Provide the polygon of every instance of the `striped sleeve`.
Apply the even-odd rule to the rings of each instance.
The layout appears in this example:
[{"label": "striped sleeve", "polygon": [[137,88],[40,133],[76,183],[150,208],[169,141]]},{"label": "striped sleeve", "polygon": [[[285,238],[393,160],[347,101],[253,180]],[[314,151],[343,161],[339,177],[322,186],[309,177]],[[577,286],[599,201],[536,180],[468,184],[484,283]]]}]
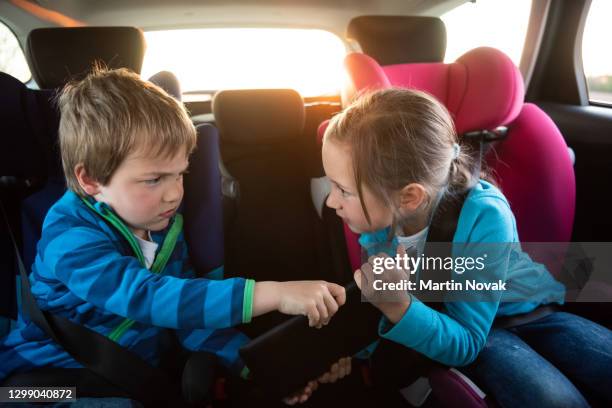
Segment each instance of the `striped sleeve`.
[{"label": "striped sleeve", "polygon": [[76,296],[106,311],[147,324],[170,328],[203,329],[226,328],[241,324],[245,316],[245,308],[250,310],[251,305],[245,305],[245,279],[237,278],[217,281],[205,279],[186,279],[170,276],[154,274],[143,268],[135,257],[122,255],[111,240],[102,231],[89,227],[78,227],[65,230],[58,234],[49,234],[50,240],[42,239],[39,248],[39,255],[36,260],[38,270],[46,269],[66,286]]},{"label": "striped sleeve", "polygon": [[178,330],[177,335],[182,345],[187,349],[193,351],[206,351],[215,354],[223,366],[227,368],[236,375],[240,375],[245,366],[238,353],[241,346],[245,344],[250,340],[246,335],[235,329],[231,328],[226,329],[210,330],[203,330],[199,329],[193,330]]}]

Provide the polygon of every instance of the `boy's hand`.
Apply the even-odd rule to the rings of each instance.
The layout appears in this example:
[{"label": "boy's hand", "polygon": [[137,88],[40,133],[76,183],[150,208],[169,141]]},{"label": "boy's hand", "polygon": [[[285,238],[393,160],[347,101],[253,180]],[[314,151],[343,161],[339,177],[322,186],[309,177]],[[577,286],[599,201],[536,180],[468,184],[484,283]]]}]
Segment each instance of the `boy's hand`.
[{"label": "boy's hand", "polygon": [[288,405],[294,405],[297,403],[302,403],[308,400],[308,399],[312,394],[318,387],[318,381],[310,381],[303,389],[290,396],[283,399],[283,402]]},{"label": "boy's hand", "polygon": [[278,306],[278,310],[282,313],[294,315],[302,314],[308,316],[310,326],[314,326],[319,328],[327,324],[331,318],[346,301],[346,295],[344,287],[336,284],[323,281],[291,281],[280,283],[280,297]]},{"label": "boy's hand", "polygon": [[[397,283],[410,278],[410,270],[395,268],[385,270],[381,275],[373,274],[375,258],[388,258],[389,256],[384,253],[380,253],[375,256],[370,257],[367,263],[363,264],[360,269],[356,270],[354,274],[354,278],[364,297],[382,312],[391,322],[395,324],[403,317],[411,302],[411,298],[407,291],[399,290],[375,290],[372,283],[376,280],[380,280],[384,283]],[[403,245],[398,245],[397,250],[397,254],[402,258],[406,255],[406,251]]]},{"label": "boy's hand", "polygon": [[351,372],[351,357],[344,357],[337,362],[333,364],[328,372],[319,377],[318,382],[323,383],[333,383],[342,378],[349,375]]}]

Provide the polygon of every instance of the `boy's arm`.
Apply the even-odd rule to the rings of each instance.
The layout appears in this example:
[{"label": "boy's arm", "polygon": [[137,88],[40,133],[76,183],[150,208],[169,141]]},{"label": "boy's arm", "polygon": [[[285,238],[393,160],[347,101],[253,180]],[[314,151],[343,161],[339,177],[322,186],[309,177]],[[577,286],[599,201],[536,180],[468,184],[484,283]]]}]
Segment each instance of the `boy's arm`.
[{"label": "boy's arm", "polygon": [[95,228],[77,227],[65,231],[51,240],[44,240],[39,248],[40,253],[35,262],[42,263],[41,267],[49,269],[75,295],[97,307],[118,315],[151,325],[173,328],[224,328],[234,326],[250,320],[251,298],[245,299],[245,294],[252,293],[254,282],[239,278],[223,280],[185,279],[155,274],[142,267],[136,258],[120,254],[106,235]]}]

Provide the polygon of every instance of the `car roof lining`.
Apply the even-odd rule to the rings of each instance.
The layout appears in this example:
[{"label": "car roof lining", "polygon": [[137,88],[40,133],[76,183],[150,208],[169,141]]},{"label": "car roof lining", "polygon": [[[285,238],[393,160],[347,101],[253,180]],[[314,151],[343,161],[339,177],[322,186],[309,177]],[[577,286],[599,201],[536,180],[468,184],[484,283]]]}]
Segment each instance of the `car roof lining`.
[{"label": "car roof lining", "polygon": [[282,0],[238,0],[229,5],[223,0],[209,0],[205,2],[197,0],[180,0],[169,2],[162,0],[134,0],[127,2],[120,0],[108,0],[103,2],[70,0],[55,0],[51,1],[35,0],[14,0],[0,3],[0,14],[8,25],[15,30],[20,40],[24,40],[30,30],[36,28],[57,26],[62,23],[44,20],[28,11],[29,6],[42,8],[70,19],[92,26],[117,25],[135,26],[144,30],[204,27],[273,27],[280,26],[325,29],[343,37],[349,22],[354,17],[365,14],[410,15],[421,15],[438,16],[468,0],[293,0],[289,2]]}]

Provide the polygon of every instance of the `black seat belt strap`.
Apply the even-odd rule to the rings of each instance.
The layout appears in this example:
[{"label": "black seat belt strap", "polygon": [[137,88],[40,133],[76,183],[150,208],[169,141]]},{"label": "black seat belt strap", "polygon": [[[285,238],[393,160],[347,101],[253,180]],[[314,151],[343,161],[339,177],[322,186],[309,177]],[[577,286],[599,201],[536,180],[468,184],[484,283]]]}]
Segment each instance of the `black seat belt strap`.
[{"label": "black seat belt strap", "polygon": [[104,336],[83,326],[74,323],[66,318],[41,310],[38,306],[32,294],[29,279],[7,216],[1,201],[0,208],[12,242],[21,279],[21,285],[22,303],[30,319],[79,363],[125,391],[135,399],[147,405],[167,405],[172,394],[172,383],[164,371],[151,365],[135,354]]}]

